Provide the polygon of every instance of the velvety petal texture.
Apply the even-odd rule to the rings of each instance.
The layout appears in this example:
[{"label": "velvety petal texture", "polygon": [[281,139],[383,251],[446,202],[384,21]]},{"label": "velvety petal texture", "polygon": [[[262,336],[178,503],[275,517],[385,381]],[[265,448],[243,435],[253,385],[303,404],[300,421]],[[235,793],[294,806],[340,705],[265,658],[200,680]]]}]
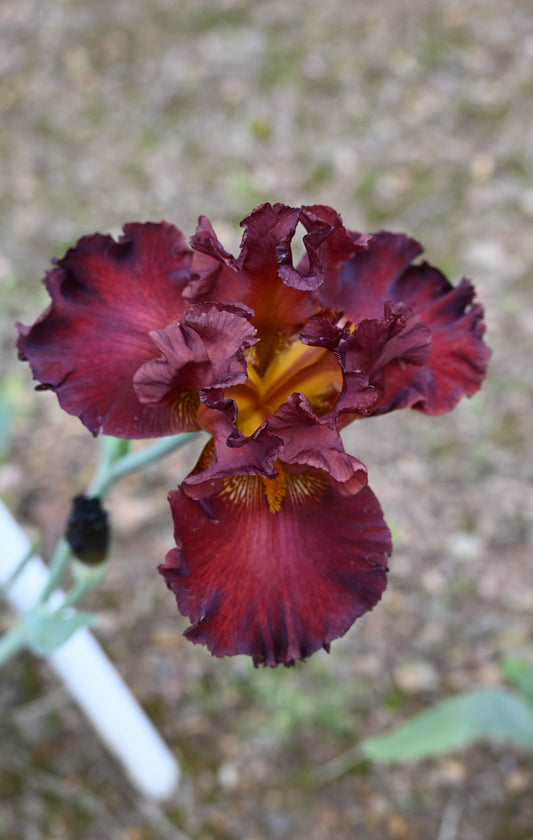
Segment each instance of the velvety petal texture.
[{"label": "velvety petal texture", "polygon": [[182,292],[190,276],[191,253],[179,231],[172,225],[162,224],[129,224],[124,227],[124,234],[117,243],[112,237],[98,234],[82,238],[47,275],[45,282],[53,302],[32,327],[19,326],[19,356],[30,362],[34,376],[42,383],[41,387],[55,391],[63,409],[79,417],[93,434],[103,433],[126,438],[153,437],[189,429],[190,423],[183,427],[179,422],[179,415],[166,406],[164,410],[140,403],[134,388],[133,376],[140,365],[160,355],[150,336],[151,331],[163,328],[180,317],[185,307]]},{"label": "velvety petal texture", "polygon": [[[196,466],[169,495],[177,542],[160,569],[182,612],[193,622],[186,637],[206,645],[217,656],[248,653],[258,665],[291,664],[328,645],[378,602],[385,588],[390,536],[377,500],[367,485],[367,468],[344,448],[339,432],[350,421],[408,407],[430,414],[442,414],[479,389],[491,354],[483,341],[483,312],[467,279],[454,287],[438,269],[417,260],[423,249],[414,239],[395,233],[362,234],[348,229],[334,208],[318,205],[298,207],[263,203],[244,218],[240,252],[234,256],[222,246],[209,219],[202,215],[188,247],[179,229],[164,222],[127,224],[119,240],[99,234],[82,238],[45,276],[52,303],[31,327],[19,325],[19,356],[30,364],[39,388],[54,390],[63,409],[79,417],[92,432],[134,439],[202,429],[211,435]],[[294,242],[301,233],[304,255],[296,258]]]},{"label": "velvety petal texture", "polygon": [[400,357],[388,370],[382,384],[382,392],[370,413],[381,414],[396,409],[410,406],[427,414],[438,415],[453,409],[462,396],[471,396],[479,389],[486,373],[490,352],[482,339],[485,330],[481,305],[473,303],[474,289],[465,279],[455,288],[440,271],[426,263],[411,265],[413,259],[421,253],[422,247],[414,240],[400,234],[379,232],[366,250],[361,252],[345,262],[334,280],[320,287],[319,295],[324,306],[342,311],[345,320],[357,324],[366,319],[383,318],[385,304],[401,304],[411,310],[429,330],[432,345],[425,360],[411,361],[407,364]]},{"label": "velvety petal texture", "polygon": [[185,310],[179,323],[173,322],[163,329],[149,332],[150,338],[161,355],[156,359],[144,363],[136,372],[133,379],[135,391],[141,404],[181,405],[183,396],[195,392],[199,393],[207,389],[229,387],[245,381],[247,377],[244,350],[256,343],[255,329],[249,322],[253,312],[247,308],[215,303],[211,304],[193,304]]},{"label": "velvety petal texture", "polygon": [[278,512],[272,514],[266,501],[262,479],[251,477],[227,481],[224,490],[211,499],[208,512],[181,490],[170,494],[177,548],[169,552],[160,570],[177,599],[178,607],[194,624],[185,634],[192,641],[206,645],[215,656],[249,654],[257,665],[292,664],[295,659],[304,659],[322,647],[329,649],[329,643],[346,632],[354,621],[378,603],[386,585],[387,560],[391,549],[390,536],[377,501],[368,487],[351,496],[342,496],[334,485],[316,473],[305,473],[285,479],[289,484],[284,504]]}]

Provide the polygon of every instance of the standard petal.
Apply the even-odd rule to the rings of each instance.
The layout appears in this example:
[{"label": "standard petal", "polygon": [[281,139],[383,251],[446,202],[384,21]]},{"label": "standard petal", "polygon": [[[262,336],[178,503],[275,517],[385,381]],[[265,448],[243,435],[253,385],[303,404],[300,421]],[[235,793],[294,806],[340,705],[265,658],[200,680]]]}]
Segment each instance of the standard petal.
[{"label": "standard petal", "polygon": [[318,205],[301,208],[300,221],[308,232],[303,238],[306,254],[299,267],[294,267],[289,250],[280,266],[279,274],[287,285],[307,291],[314,291],[331,278],[336,278],[342,264],[361,251],[365,251],[374,237],[369,234],[355,234],[345,229],[340,215],[331,207]]},{"label": "standard petal", "polygon": [[386,586],[387,560],[391,551],[390,535],[377,500],[368,487],[351,496],[343,496],[334,485],[316,471],[286,477],[285,497],[280,509],[274,513],[266,500],[265,481],[257,476],[238,476],[228,479],[222,491],[210,499],[208,510],[179,490],[170,494],[177,548],[169,552],[160,571],[176,597],[179,609],[194,625],[185,634],[192,642],[205,644],[215,656],[249,654],[257,665],[291,664],[297,659],[304,659],[346,633],[355,620],[378,603]]},{"label": "standard petal", "polygon": [[[336,354],[342,372],[343,382],[341,391],[330,416],[347,415],[341,421],[342,426],[355,416],[381,413],[385,392],[389,397],[390,383],[395,383],[398,370],[405,374],[407,383],[415,376],[413,370],[423,366],[430,354],[432,338],[430,329],[422,322],[421,318],[405,305],[387,303],[384,308],[384,317],[365,319],[356,324],[351,333],[347,329],[337,327],[324,317],[317,317],[310,320],[300,336],[303,343],[315,346],[324,346]],[[419,392],[404,385],[392,394],[396,402],[386,410],[407,406],[421,397]]]},{"label": "standard petal", "polygon": [[181,294],[189,279],[190,253],[179,230],[165,222],[125,225],[123,237],[117,242],[111,237],[98,234],[81,239],[47,275],[46,284],[52,299],[51,304],[31,328],[19,325],[19,356],[30,363],[35,378],[42,383],[41,387],[55,391],[63,408],[78,417],[95,435],[101,432],[119,437],[136,438],[152,437],[182,431],[178,415],[156,406],[140,404],[133,387],[133,375],[141,364],[158,356],[159,352],[149,337],[149,332],[163,327],[180,316],[186,305]]},{"label": "standard petal", "polygon": [[455,288],[440,271],[426,263],[411,266],[411,261],[423,251],[417,242],[401,234],[379,232],[366,250],[345,262],[336,276],[332,276],[317,292],[324,306],[342,310],[345,320],[357,325],[363,321],[383,318],[384,306],[405,305],[419,318],[421,324],[431,332],[431,349],[424,361],[421,353],[408,359],[397,354],[396,361],[388,366],[382,384],[382,393],[369,413],[380,414],[399,408],[410,406],[428,414],[438,415],[451,410],[463,396],[471,396],[479,389],[486,373],[490,351],[483,342],[484,327],[482,306],[473,303],[474,289],[465,279]]},{"label": "standard petal", "polygon": [[384,303],[389,300],[401,300],[390,293],[395,282],[423,250],[420,244],[404,235],[380,231],[371,238],[366,249],[361,250],[343,264],[336,274],[331,273],[328,277],[328,282],[320,287],[318,294],[324,307],[342,311],[347,319],[354,323],[364,319],[382,317]]},{"label": "standard petal", "polygon": [[[386,410],[411,405],[420,395],[411,385],[417,372],[427,360],[431,350],[432,335],[427,326],[422,323],[420,317],[402,304],[387,304],[383,319],[366,319],[358,323],[347,340],[341,340],[337,353],[343,372],[343,389],[335,408],[338,414],[356,414],[371,415],[381,413],[390,393],[394,401]],[[405,376],[406,382],[402,388],[396,387],[398,370]]]},{"label": "standard petal", "polygon": [[252,274],[272,270],[277,272],[278,267],[289,260],[290,250],[290,243],[294,235],[300,216],[300,209],[279,203],[273,205],[266,203],[257,207],[242,220],[241,225],[245,229],[238,261],[239,267]]},{"label": "standard petal", "polygon": [[193,267],[194,277],[184,293],[190,302],[207,301],[240,302],[254,310],[254,323],[261,341],[258,351],[263,365],[267,365],[280,342],[293,335],[315,313],[317,306],[308,293],[285,284],[279,274],[280,267],[291,261],[290,244],[300,217],[300,209],[281,204],[272,205],[267,203],[256,208],[240,223],[245,229],[239,255],[236,259],[226,251],[218,240],[208,219],[201,217],[196,233],[189,242],[194,250]]}]

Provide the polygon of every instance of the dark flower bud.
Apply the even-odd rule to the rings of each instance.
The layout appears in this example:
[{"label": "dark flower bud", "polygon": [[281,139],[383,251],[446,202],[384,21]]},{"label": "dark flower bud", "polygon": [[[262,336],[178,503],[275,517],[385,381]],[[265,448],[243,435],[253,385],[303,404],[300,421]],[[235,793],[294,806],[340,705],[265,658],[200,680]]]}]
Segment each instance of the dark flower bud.
[{"label": "dark flower bud", "polygon": [[71,513],[67,525],[65,537],[74,555],[83,563],[92,566],[104,563],[107,557],[110,535],[110,531],[107,512],[103,509],[99,498],[88,498],[82,495],[73,498]]}]

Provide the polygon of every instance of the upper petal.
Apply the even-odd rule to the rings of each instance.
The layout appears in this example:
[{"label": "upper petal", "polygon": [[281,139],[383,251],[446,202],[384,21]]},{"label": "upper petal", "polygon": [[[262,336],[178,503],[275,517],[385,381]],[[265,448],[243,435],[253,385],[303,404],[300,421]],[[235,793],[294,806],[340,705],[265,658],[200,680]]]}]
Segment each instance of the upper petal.
[{"label": "upper petal", "polygon": [[55,391],[63,408],[78,417],[95,434],[101,432],[120,437],[149,437],[181,431],[180,426],[170,412],[150,405],[141,405],[133,388],[133,374],[142,363],[158,356],[159,352],[149,337],[149,332],[160,328],[179,317],[185,306],[181,293],[190,278],[189,271],[191,254],[179,230],[166,223],[127,224],[120,240],[98,234],[81,239],[48,274],[45,281],[53,302],[32,327],[19,325],[19,356],[30,363],[34,376],[44,387]]},{"label": "upper petal", "polygon": [[284,261],[280,261],[279,274],[287,285],[300,289],[311,291],[318,289],[324,282],[328,283],[330,278],[337,276],[341,264],[361,251],[365,251],[374,237],[369,234],[354,234],[344,227],[341,216],[331,207],[319,205],[302,207],[299,219],[307,231],[303,241],[306,251],[306,256],[298,267],[294,267],[290,250],[286,253]]},{"label": "upper petal", "polygon": [[316,305],[307,292],[287,286],[279,275],[280,267],[291,261],[290,244],[300,216],[300,209],[281,204],[272,205],[267,203],[256,208],[240,223],[245,229],[239,255],[236,259],[226,251],[218,240],[209,220],[201,216],[196,233],[189,242],[194,251],[194,276],[185,293],[190,301],[216,300],[226,302],[240,302],[254,310],[254,322],[262,343],[257,349],[266,365],[271,357],[275,342],[296,332],[316,310]]},{"label": "upper petal", "polygon": [[307,657],[347,631],[354,621],[378,602],[386,586],[387,560],[391,550],[390,535],[376,498],[367,487],[354,495],[344,496],[326,477],[309,472],[296,476],[286,475],[287,488],[282,508],[273,514],[267,503],[262,479],[256,476],[237,476],[227,480],[223,490],[210,499],[209,512],[179,489],[169,496],[174,521],[177,548],[169,552],[160,570],[169,588],[174,592],[180,611],[194,623],[185,635],[194,642],[205,644],[215,656],[249,654],[256,664],[289,664]]},{"label": "upper petal", "polygon": [[341,309],[346,320],[356,324],[367,319],[383,318],[384,306],[392,304],[407,306],[431,334],[431,347],[426,359],[396,355],[396,360],[387,367],[380,398],[373,405],[370,413],[379,414],[398,408],[409,406],[429,414],[441,414],[453,408],[462,396],[470,396],[478,390],[484,378],[490,354],[482,339],[484,333],[483,310],[478,304],[473,304],[474,289],[465,279],[455,288],[441,272],[426,263],[411,266],[411,261],[423,250],[417,242],[403,235],[380,231],[368,248],[344,263],[337,276],[321,286],[317,293],[325,306]]},{"label": "upper petal", "polygon": [[350,259],[346,260],[336,275],[330,275],[328,282],[321,287],[318,293],[321,301],[326,308],[341,310],[349,321],[356,322],[368,318],[382,317],[384,303],[388,300],[402,300],[390,292],[396,281],[423,250],[419,243],[402,234],[380,232],[372,236],[366,249],[360,250]]},{"label": "upper petal", "polygon": [[[384,401],[384,392],[395,391],[390,382],[395,383],[397,370],[405,372],[407,378],[414,376],[413,371],[424,365],[430,354],[432,338],[430,330],[414,312],[403,304],[387,303],[384,308],[384,317],[363,319],[355,325],[351,333],[347,329],[337,327],[324,317],[318,317],[311,320],[301,334],[302,343],[325,347],[334,351],[342,371],[343,381],[342,389],[330,416],[351,415],[366,415],[379,413]],[[400,398],[405,389],[397,389],[393,394],[397,402],[388,409],[401,407]],[[345,424],[346,418],[340,422]]]}]

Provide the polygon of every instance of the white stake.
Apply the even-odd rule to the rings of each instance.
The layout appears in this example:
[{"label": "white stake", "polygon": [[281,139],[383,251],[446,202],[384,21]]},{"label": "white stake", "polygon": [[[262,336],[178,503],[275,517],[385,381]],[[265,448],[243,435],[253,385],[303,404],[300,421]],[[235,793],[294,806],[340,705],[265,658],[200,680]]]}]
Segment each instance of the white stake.
[{"label": "white stake", "polygon": [[[158,800],[168,799],[177,791],[180,775],[179,764],[118,673],[88,629],[84,627],[74,633],[70,639],[48,658],[48,660],[112,754],[120,761],[132,783],[142,795]],[[29,540],[0,500],[0,585],[6,582],[21,560],[30,550]],[[19,612],[26,612],[35,602],[46,584],[48,569],[41,559],[34,555],[9,589],[6,597],[11,606]]]}]

